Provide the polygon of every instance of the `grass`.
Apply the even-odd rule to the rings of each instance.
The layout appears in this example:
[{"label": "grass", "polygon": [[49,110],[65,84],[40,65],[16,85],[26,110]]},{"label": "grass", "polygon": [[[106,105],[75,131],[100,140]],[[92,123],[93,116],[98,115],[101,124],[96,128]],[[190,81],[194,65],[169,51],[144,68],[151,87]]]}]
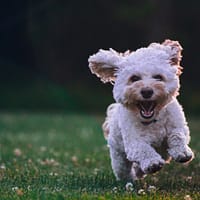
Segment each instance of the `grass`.
[{"label": "grass", "polygon": [[[108,149],[100,128],[104,117],[94,115],[74,114],[57,114],[53,113],[49,114],[37,113],[18,113],[4,113],[0,114],[0,200],[37,199],[59,200],[82,199],[96,199],[100,200],[107,199],[139,199],[146,200],[161,199],[165,200],[178,199],[200,199],[200,153],[200,143],[198,139],[200,130],[200,119],[191,119],[189,122],[192,138],[191,145],[196,153],[196,158],[189,166],[176,163],[172,163],[164,167],[159,173],[149,176],[143,180],[135,182],[133,186],[129,189],[125,188],[126,183],[116,181],[111,169]],[[149,190],[153,185],[153,189]]]}]

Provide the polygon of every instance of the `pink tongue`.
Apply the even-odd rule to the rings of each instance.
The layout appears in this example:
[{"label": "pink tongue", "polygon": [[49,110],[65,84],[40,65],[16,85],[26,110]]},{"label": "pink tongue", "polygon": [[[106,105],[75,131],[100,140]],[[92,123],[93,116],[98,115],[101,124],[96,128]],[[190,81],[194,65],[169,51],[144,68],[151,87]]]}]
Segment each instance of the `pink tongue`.
[{"label": "pink tongue", "polygon": [[144,115],[149,116],[151,115],[151,111],[144,111]]},{"label": "pink tongue", "polygon": [[143,116],[148,118],[153,116],[154,112],[155,111],[146,111],[142,110],[141,113]]}]

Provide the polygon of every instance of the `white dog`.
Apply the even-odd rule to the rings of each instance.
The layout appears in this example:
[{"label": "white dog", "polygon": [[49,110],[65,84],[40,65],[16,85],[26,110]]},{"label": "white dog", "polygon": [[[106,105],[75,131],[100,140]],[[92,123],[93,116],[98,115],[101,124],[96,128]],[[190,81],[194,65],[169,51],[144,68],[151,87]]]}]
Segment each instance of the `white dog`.
[{"label": "white dog", "polygon": [[109,51],[101,50],[97,53],[89,57],[89,66],[92,72],[98,76],[104,82],[109,82],[114,83],[113,94],[116,103],[109,105],[107,112],[107,117],[103,125],[104,134],[107,139],[110,150],[111,161],[113,170],[115,175],[118,180],[135,180],[142,177],[146,174],[150,174],[160,170],[169,158],[181,163],[190,162],[193,158],[193,153],[188,145],[190,140],[189,129],[181,106],[176,99],[180,87],[179,80],[179,76],[182,68],[180,65],[182,47],[177,41],[165,40],[162,44],[156,43],[152,43],[146,48],[141,48],[133,52],[118,53],[111,48]]}]

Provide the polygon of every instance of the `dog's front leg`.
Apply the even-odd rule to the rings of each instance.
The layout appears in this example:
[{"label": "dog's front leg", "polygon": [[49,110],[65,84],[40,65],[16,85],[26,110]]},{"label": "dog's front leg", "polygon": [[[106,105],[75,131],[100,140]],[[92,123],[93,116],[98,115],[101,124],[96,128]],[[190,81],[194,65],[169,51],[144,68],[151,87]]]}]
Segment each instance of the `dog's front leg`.
[{"label": "dog's front leg", "polygon": [[190,141],[190,133],[189,128],[187,124],[183,110],[181,106],[175,98],[172,103],[168,105],[167,109],[168,115],[168,120],[166,128],[167,132],[168,151],[169,154],[175,161],[180,162],[187,162],[191,160],[192,160],[193,156],[194,156],[192,151],[188,145]]},{"label": "dog's front leg", "polygon": [[189,142],[188,136],[189,138],[188,134],[183,133],[185,132],[184,129],[176,129],[172,131],[174,132],[170,134],[168,138],[168,145],[169,147],[168,152],[173,159],[178,162],[184,163],[190,161],[194,156],[192,151],[188,145],[188,140]]},{"label": "dog's front leg", "polygon": [[126,154],[118,148],[116,146],[110,145],[109,144],[110,148],[109,146],[111,161],[111,163],[113,171],[117,179],[117,180],[121,180],[132,181],[134,178],[132,172],[132,162],[131,162],[126,158]]},{"label": "dog's front leg", "polygon": [[128,160],[138,163],[142,171],[146,174],[150,174],[160,170],[164,164],[165,162],[160,155],[156,152],[152,146],[141,139],[136,139],[133,141],[127,139],[127,141],[125,138],[125,149],[127,156]]}]

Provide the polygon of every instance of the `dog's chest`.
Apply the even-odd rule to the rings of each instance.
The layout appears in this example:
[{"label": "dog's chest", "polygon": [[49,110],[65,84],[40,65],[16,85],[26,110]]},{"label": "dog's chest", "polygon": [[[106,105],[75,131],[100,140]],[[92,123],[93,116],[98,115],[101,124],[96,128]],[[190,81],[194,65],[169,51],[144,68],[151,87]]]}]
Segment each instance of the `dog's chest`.
[{"label": "dog's chest", "polygon": [[166,128],[165,129],[166,123],[163,121],[158,121],[149,125],[144,126],[140,126],[140,127],[137,133],[135,133],[140,135],[143,139],[143,140],[152,145],[158,147],[162,144],[163,140],[167,137],[167,133]]},{"label": "dog's chest", "polygon": [[138,139],[144,141],[148,144],[149,144],[155,147],[159,147],[161,146],[163,141],[167,138],[167,128],[166,130],[167,122],[166,111],[164,108],[159,114],[159,116],[157,116],[156,121],[151,123],[147,125],[145,125],[136,117],[130,112],[119,112],[120,115],[118,116],[120,120],[119,121],[119,125],[125,143],[131,143]]}]

